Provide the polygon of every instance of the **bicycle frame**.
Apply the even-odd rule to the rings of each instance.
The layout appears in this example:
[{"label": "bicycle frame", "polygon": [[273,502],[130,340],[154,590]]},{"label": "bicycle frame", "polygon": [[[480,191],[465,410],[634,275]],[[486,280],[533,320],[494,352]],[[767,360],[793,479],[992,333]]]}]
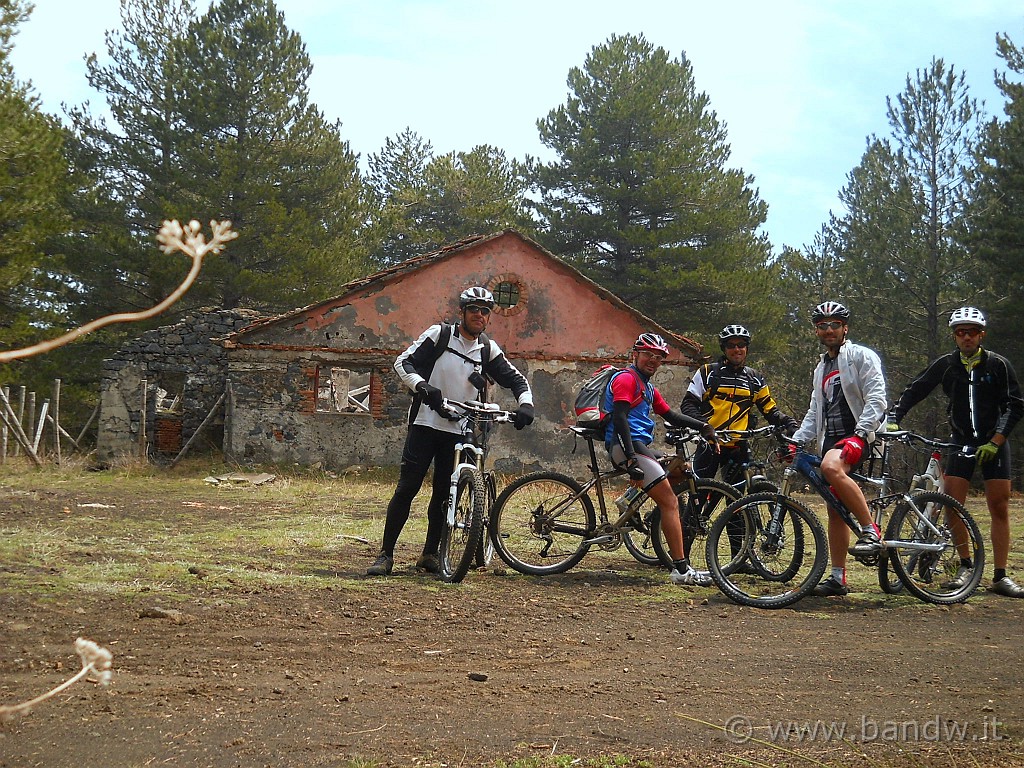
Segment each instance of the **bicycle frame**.
[{"label": "bicycle frame", "polygon": [[[749,493],[752,486],[759,481],[770,482],[763,471],[766,467],[765,462],[754,459],[752,453],[750,458],[744,462],[729,461],[720,466],[720,473],[723,480],[731,485],[741,494],[745,491]],[[776,435],[779,429],[771,424],[754,429],[742,430],[727,429],[717,431],[718,439],[723,442],[734,442],[738,440],[744,440],[748,441]],[[731,475],[730,468],[736,468],[742,475],[742,479],[736,483],[731,482],[727,478]]]},{"label": "bicycle frame", "polygon": [[[612,524],[609,520],[608,509],[605,499],[605,482],[615,477],[626,475],[626,469],[616,468],[601,471],[594,443],[596,438],[587,430],[573,426],[573,431],[586,439],[589,453],[591,478],[582,484],[582,490],[567,501],[567,505],[573,503],[582,496],[587,495],[591,489],[596,489],[599,514],[598,528],[605,531],[609,525],[616,531],[621,531],[636,514],[640,506],[647,497],[645,492],[640,494]],[[614,533],[606,533],[584,540],[583,544],[590,545],[611,543],[615,538]]]},{"label": "bicycle frame", "polygon": [[[814,490],[840,517],[854,533],[860,533],[860,524],[845,505],[834,493],[820,471],[821,457],[801,450],[797,452],[791,467],[786,469],[782,495],[789,495],[792,479],[797,474],[806,478]],[[911,500],[908,492],[892,493],[888,490],[890,478],[886,471],[886,455],[883,450],[883,473],[878,479],[858,472],[850,472],[849,476],[858,482],[880,488],[879,496],[868,503],[873,512],[873,520],[880,525],[882,511],[897,500]],[[882,548],[914,552],[941,552],[945,548],[942,543],[931,544],[901,540],[888,540],[882,539]],[[936,535],[940,532],[933,522],[914,508],[918,516],[919,531],[927,530]],[[858,558],[863,562],[870,559],[875,561],[864,563],[870,565],[877,564],[878,553],[871,556]]]}]

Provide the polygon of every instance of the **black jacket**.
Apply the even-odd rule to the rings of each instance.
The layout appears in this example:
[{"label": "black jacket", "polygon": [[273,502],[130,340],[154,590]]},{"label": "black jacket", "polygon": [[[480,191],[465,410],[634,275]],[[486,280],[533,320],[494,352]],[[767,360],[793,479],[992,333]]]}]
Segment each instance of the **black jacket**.
[{"label": "black jacket", "polygon": [[891,413],[891,418],[899,422],[911,408],[926,397],[940,383],[948,399],[947,410],[955,441],[975,446],[987,442],[997,433],[1007,436],[1024,414],[1024,401],[1016,375],[1009,361],[1001,355],[982,349],[980,362],[969,372],[961,362],[958,350],[936,359],[906,387]]}]

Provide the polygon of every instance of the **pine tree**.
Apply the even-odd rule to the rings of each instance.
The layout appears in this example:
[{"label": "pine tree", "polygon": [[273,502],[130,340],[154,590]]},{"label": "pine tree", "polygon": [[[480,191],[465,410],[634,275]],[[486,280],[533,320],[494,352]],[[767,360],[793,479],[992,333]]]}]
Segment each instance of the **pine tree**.
[{"label": "pine tree", "polygon": [[710,107],[710,98],[696,89],[691,64],[684,54],[675,60],[641,36],[614,36],[590,52],[582,69],[573,67],[568,76],[568,100],[538,123],[541,141],[559,155],[552,163],[533,162],[531,167],[541,198],[537,207],[546,227],[544,242],[555,252],[568,258],[590,277],[672,328],[702,324],[707,333],[747,315],[767,299],[756,273],[767,264],[770,249],[766,238],[755,232],[765,220],[767,208],[751,186],[754,179],[726,166],[730,153],[724,126]]},{"label": "pine tree", "polygon": [[[928,67],[907,77],[905,90],[887,101],[890,136],[870,138],[861,162],[848,176],[848,182],[839,195],[847,211],[831,222],[829,246],[846,283],[844,295],[835,297],[848,304],[857,321],[851,324],[851,336],[881,352],[892,394],[897,396],[910,378],[951,345],[946,319],[951,309],[976,298],[979,285],[969,277],[973,269],[964,243],[970,190],[968,182],[980,123],[980,105],[970,96],[964,73],[947,66],[942,59],[933,59]],[[929,432],[941,428],[938,404],[934,403],[914,414]]]},{"label": "pine tree", "polygon": [[[988,283],[994,300],[989,302],[989,336],[985,345],[992,344],[1012,358],[1019,373],[1024,369],[1024,345],[1018,324],[1024,310],[1024,83],[1012,79],[1005,73],[998,73],[996,82],[1005,99],[1003,120],[993,119],[987,126],[978,154],[975,203],[970,242],[983,267],[971,276],[975,281]],[[998,54],[1011,72],[1024,77],[1024,52],[1006,36],[997,35]]]},{"label": "pine tree", "polygon": [[[299,36],[287,29],[272,0],[223,0],[197,20],[190,0],[122,0],[122,32],[108,35],[109,65],[101,66],[94,55],[87,63],[90,84],[105,95],[115,126],[109,127],[82,107],[71,114],[83,140],[77,157],[98,177],[97,206],[116,216],[119,206],[128,220],[128,238],[109,242],[108,274],[114,274],[123,299],[142,307],[156,302],[181,280],[184,265],[157,252],[151,240],[163,219],[230,219],[241,235],[223,255],[207,260],[202,277],[177,310],[212,303],[227,308],[243,305],[270,310],[288,309],[333,295],[341,284],[366,271],[365,253],[358,236],[366,213],[356,159],[340,136],[340,124],[329,124],[308,100],[309,59]],[[104,280],[87,253],[82,259],[84,280]]]},{"label": "pine tree", "polygon": [[489,145],[479,145],[469,152],[453,152],[435,157],[431,144],[409,129],[393,138],[388,138],[382,151],[369,157],[369,179],[375,202],[374,229],[377,244],[376,259],[383,267],[476,234],[488,234],[510,227],[530,236],[535,228],[525,204],[527,187],[521,164],[508,158],[502,150]]}]

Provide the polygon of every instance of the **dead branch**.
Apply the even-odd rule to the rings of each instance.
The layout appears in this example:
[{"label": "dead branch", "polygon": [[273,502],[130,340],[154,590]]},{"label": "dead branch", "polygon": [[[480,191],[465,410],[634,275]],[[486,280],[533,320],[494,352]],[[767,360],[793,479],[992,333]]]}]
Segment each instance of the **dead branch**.
[{"label": "dead branch", "polygon": [[36,705],[56,695],[90,674],[94,675],[97,682],[102,685],[108,685],[111,680],[112,655],[110,651],[85,638],[78,638],[75,643],[75,649],[81,660],[82,668],[76,675],[49,691],[29,701],[15,705],[0,705],[0,721],[12,719],[15,715],[28,712]]},{"label": "dead branch", "polygon": [[157,236],[162,251],[167,255],[179,251],[192,258],[192,267],[183,282],[168,296],[158,304],[145,311],[112,314],[89,322],[58,337],[20,349],[0,352],[0,364],[52,351],[84,335],[111,324],[141,321],[160,314],[179,300],[194,282],[202,266],[203,259],[208,253],[218,254],[227,242],[237,236],[237,232],[231,230],[231,221],[210,221],[212,236],[208,244],[205,240],[199,221],[192,220],[183,228],[177,220],[164,222]]}]

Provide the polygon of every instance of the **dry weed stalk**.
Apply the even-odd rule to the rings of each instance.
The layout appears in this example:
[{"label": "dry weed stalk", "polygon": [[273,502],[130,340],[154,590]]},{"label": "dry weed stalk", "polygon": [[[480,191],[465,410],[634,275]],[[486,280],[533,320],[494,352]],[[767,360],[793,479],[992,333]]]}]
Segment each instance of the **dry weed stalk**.
[{"label": "dry weed stalk", "polygon": [[210,221],[212,236],[210,242],[206,242],[198,221],[192,220],[184,227],[176,220],[164,222],[157,236],[161,251],[169,255],[178,250],[192,258],[192,267],[183,282],[160,303],[145,311],[112,314],[89,322],[58,337],[20,349],[0,352],[0,363],[33,356],[53,350],[97,329],[116,323],[134,322],[150,318],[164,311],[178,301],[194,282],[201,268],[203,259],[206,255],[219,253],[227,242],[238,235],[232,230],[230,221]]},{"label": "dry weed stalk", "polygon": [[96,681],[101,685],[107,686],[111,680],[112,653],[91,640],[83,638],[78,638],[75,643],[75,649],[82,661],[82,668],[76,675],[49,691],[27,702],[15,705],[0,705],[0,721],[10,720],[16,715],[30,712],[34,706],[58,694],[91,673],[95,675]]}]

